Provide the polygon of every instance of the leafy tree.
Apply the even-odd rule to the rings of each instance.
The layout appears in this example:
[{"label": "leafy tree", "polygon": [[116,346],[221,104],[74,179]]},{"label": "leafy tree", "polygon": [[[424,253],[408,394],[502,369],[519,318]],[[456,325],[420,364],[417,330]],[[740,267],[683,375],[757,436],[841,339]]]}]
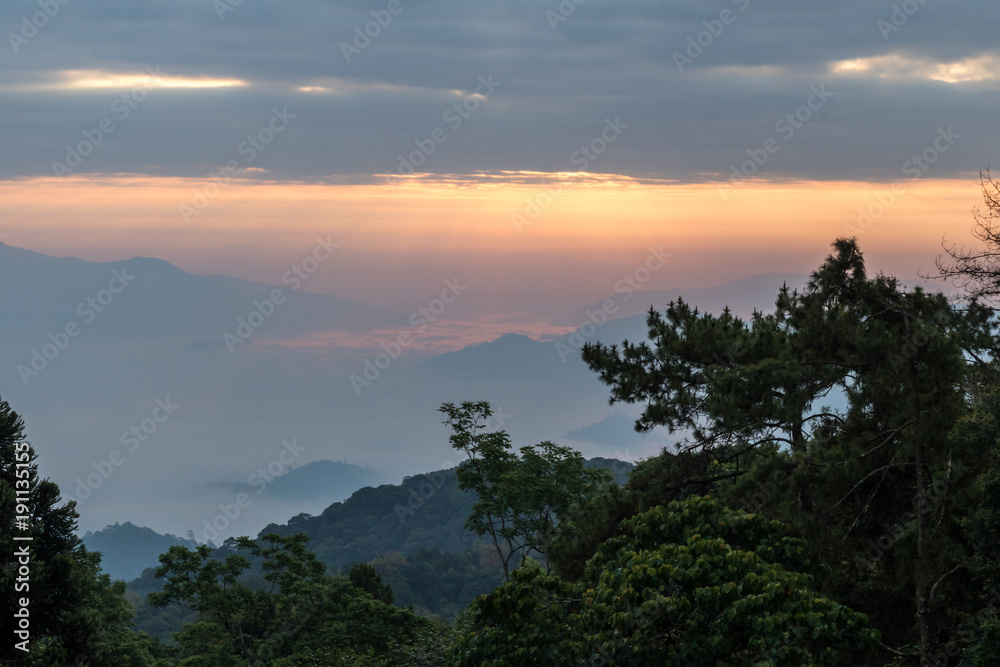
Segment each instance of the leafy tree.
[{"label": "leafy tree", "polygon": [[[959,426],[969,411],[965,386],[970,359],[975,364],[994,346],[991,312],[974,303],[964,310],[954,309],[943,295],[903,290],[893,277],[868,278],[860,250],[853,240],[838,240],[834,252],[812,276],[803,293],[780,290],[774,314],[758,314],[747,324],[725,312],[720,316],[700,315],[681,302],[671,303],[664,317],[652,310],[648,319],[652,344],[586,345],[583,357],[611,388],[611,401],[646,402],[637,430],[663,425],[688,432],[682,450],[696,462],[691,472],[659,486],[660,493],[710,485],[738,505],[765,489],[762,504],[806,534],[815,555],[841,570],[832,579],[832,594],[864,611],[889,611],[880,605],[910,605],[913,612],[909,624],[896,612],[876,617],[891,624],[890,641],[896,646],[916,643],[923,663],[954,626],[951,605],[963,606],[962,587],[971,585],[968,547],[960,529],[969,503],[980,441]],[[858,584],[857,558],[890,527],[891,553],[860,569],[871,588]],[[835,393],[844,397],[848,408],[836,411],[820,405]]]},{"label": "leafy tree", "polygon": [[460,553],[442,552],[436,549],[423,549],[405,556],[397,552],[391,552],[371,562],[388,584],[392,585],[398,605],[412,605],[421,615],[436,615],[447,621],[452,621],[473,599],[493,589],[504,580],[496,554],[489,545],[481,543]]},{"label": "leafy tree", "polygon": [[395,598],[392,588],[389,584],[383,582],[381,577],[372,565],[368,563],[360,563],[353,566],[349,573],[349,578],[354,586],[369,593],[374,598],[388,604],[394,604]]},{"label": "leafy tree", "polygon": [[583,575],[585,563],[602,541],[619,536],[622,520],[652,508],[695,495],[706,495],[715,492],[726,475],[720,474],[724,465],[700,452],[684,451],[675,454],[664,449],[659,455],[640,462],[633,468],[624,487],[611,486],[605,493],[588,497],[575,507],[560,526],[546,554],[554,570],[564,578],[579,580]]},{"label": "leafy tree", "polygon": [[[0,587],[5,593],[0,598],[0,611],[3,615],[6,639],[0,651],[2,664],[63,665],[152,665],[157,648],[148,636],[138,635],[130,629],[134,610],[124,597],[125,582],[111,582],[110,577],[100,574],[100,554],[88,552],[75,534],[78,517],[75,500],[62,504],[59,487],[50,480],[40,478],[34,449],[24,439],[24,422],[5,400],[0,399],[0,518],[3,528],[0,538]],[[20,614],[22,598],[28,601],[27,628],[23,628],[15,613]],[[26,631],[28,636],[14,634],[16,630]],[[15,540],[24,536],[31,540]]]},{"label": "leafy tree", "polygon": [[308,535],[302,534],[286,537],[266,533],[257,541],[242,536],[233,543],[262,564],[264,588],[253,588],[241,579],[252,563],[241,553],[228,554],[224,559],[213,558],[211,550],[203,544],[194,550],[177,545],[161,556],[156,575],[168,579],[161,592],[149,594],[152,605],[160,606],[174,603],[199,611],[199,622],[185,626],[178,636],[180,664],[203,665],[289,666],[305,664],[387,664],[397,652],[410,650],[436,633],[432,622],[376,599],[351,583],[349,577],[326,577],[324,565],[306,547]]},{"label": "leafy tree", "polygon": [[974,481],[975,502],[964,522],[965,534],[975,553],[977,569],[986,573],[988,590],[1000,590],[1000,386],[995,386],[977,398],[974,412],[964,422],[962,426],[980,445],[977,452],[980,460],[979,472]]},{"label": "leafy tree", "polygon": [[547,441],[534,446],[521,446],[519,454],[511,451],[510,438],[504,430],[485,432],[487,420],[493,415],[488,402],[464,402],[459,407],[447,402],[439,409],[449,417],[444,423],[452,426],[453,432],[449,439],[452,447],[469,456],[457,469],[459,489],[474,491],[477,499],[465,526],[476,535],[488,535],[502,562],[505,578],[509,580],[511,563],[523,563],[533,553],[542,555],[553,537],[560,518],[567,515],[574,504],[606,487],[612,474],[604,469],[587,468],[583,457],[573,449]]},{"label": "leafy tree", "polygon": [[473,627],[456,642],[454,656],[459,665],[543,665],[586,664],[707,666],[721,664],[822,665],[862,664],[879,640],[878,633],[867,628],[866,617],[816,593],[814,576],[821,571],[809,561],[803,541],[789,537],[786,526],[696,496],[651,509],[623,522],[621,536],[604,542],[587,564],[584,579],[573,583],[543,573],[535,566],[518,569],[508,583],[474,602]]},{"label": "leafy tree", "polygon": [[958,667],[990,667],[996,664],[997,658],[1000,654],[1000,622],[994,621],[985,623],[980,627],[973,645],[963,652]]},{"label": "leafy tree", "polygon": [[298,517],[287,525],[270,524],[261,532],[289,536],[303,531],[310,536],[310,547],[329,568],[346,570],[354,563],[370,561],[391,551],[410,553],[426,548],[437,548],[457,553],[476,543],[485,542],[473,536],[462,526],[476,500],[472,493],[459,489],[454,470],[443,470],[405,478],[401,484],[361,488],[345,501],[334,503],[319,515],[312,517]]},{"label": "leafy tree", "polygon": [[264,664],[259,654],[268,624],[274,613],[273,602],[265,591],[255,591],[239,582],[240,575],[250,567],[250,562],[243,555],[231,554],[224,560],[213,559],[211,547],[200,545],[194,550],[177,545],[160,556],[160,564],[155,573],[158,578],[167,578],[163,590],[149,595],[150,604],[158,608],[173,603],[198,612],[203,624],[182,633],[181,644],[194,639],[200,642],[215,636],[216,641],[207,641],[208,644],[223,644],[220,650],[232,658],[241,657],[247,665]]}]

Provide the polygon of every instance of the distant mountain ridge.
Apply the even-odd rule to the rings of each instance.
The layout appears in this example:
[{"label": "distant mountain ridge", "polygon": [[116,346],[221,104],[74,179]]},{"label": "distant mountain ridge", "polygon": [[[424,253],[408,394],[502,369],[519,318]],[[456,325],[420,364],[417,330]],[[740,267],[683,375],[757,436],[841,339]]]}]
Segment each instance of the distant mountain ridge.
[{"label": "distant mountain ridge", "polygon": [[[107,526],[103,530],[87,532],[82,539],[89,550],[102,552],[102,568],[115,579],[131,580],[140,576],[145,569],[157,566],[158,556],[174,545],[193,547],[199,543],[190,537],[182,538],[167,534],[162,535],[151,529],[126,522]],[[380,481],[379,475],[367,469],[350,463],[322,460],[308,463],[275,477],[260,477],[262,487],[266,487],[267,499],[287,502],[324,500],[330,502],[346,498],[361,488]],[[223,482],[214,485],[235,493],[246,493],[254,499],[259,487],[246,483]]]},{"label": "distant mountain ridge", "polygon": [[[406,316],[338,297],[312,294],[221,275],[194,275],[159,259],[141,258],[99,263],[72,257],[59,258],[0,244],[0,299],[0,369],[5,375],[3,396],[23,414],[49,474],[67,493],[74,492],[118,449],[127,459],[81,506],[81,528],[94,531],[119,521],[158,526],[175,534],[199,533],[239,491],[212,486],[219,481],[242,483],[257,467],[269,465],[281,440],[294,437],[309,451],[305,460],[342,459],[370,464],[393,479],[441,460],[448,435],[435,411],[443,402],[482,397],[511,415],[512,426],[536,441],[572,433],[584,455],[648,456],[659,450],[661,443],[639,438],[614,422],[584,431],[609,415],[607,388],[579,357],[583,343],[646,339],[645,313],[586,326],[571,334],[539,336],[540,341],[516,333],[434,357],[408,349],[386,368],[382,345],[409,328]],[[251,534],[298,511],[321,512],[330,500],[305,501],[310,483],[297,488],[291,477],[269,485],[235,526],[219,535]],[[279,288],[287,298],[245,343],[228,350],[222,335],[236,331],[237,318],[248,318],[255,305]],[[151,432],[157,400],[181,406],[137,450],[123,449],[122,435],[136,428]],[[366,372],[365,359],[379,360],[378,378],[360,392],[350,376]],[[91,299],[110,301],[90,322],[77,311]],[[769,308],[781,282],[772,276],[760,305]],[[622,307],[655,298],[655,293],[638,291]],[[69,342],[62,333],[69,324],[77,325],[80,334]],[[350,484],[375,485],[382,480],[359,477]]]},{"label": "distant mountain ridge", "polygon": [[330,330],[366,331],[373,328],[405,325],[406,316],[352,299],[293,290],[288,284],[270,285],[219,275],[191,274],[161,259],[139,257],[113,262],[90,262],[74,257],[58,258],[0,243],[0,285],[18,285],[18,289],[0,290],[0,307],[6,315],[0,322],[0,335],[6,340],[44,341],[47,334],[61,332],[69,321],[76,321],[90,339],[100,338],[114,340],[221,339],[223,332],[234,329],[238,317],[247,317],[254,309],[254,301],[263,302],[278,288],[286,299],[278,307],[284,316],[267,321],[261,332],[268,337],[283,337]]},{"label": "distant mountain ridge", "polygon": [[245,492],[252,495],[267,488],[268,498],[287,501],[312,501],[325,499],[330,502],[345,499],[360,488],[382,481],[381,476],[370,469],[341,461],[320,460],[304,464],[276,477],[265,474],[255,473],[245,482],[222,482],[214,485],[236,492]]},{"label": "distant mountain ridge", "polygon": [[[388,484],[360,489],[343,502],[334,503],[318,516],[301,515],[294,517],[286,524],[270,524],[261,533],[274,532],[285,536],[303,532],[310,536],[310,547],[330,567],[339,567],[358,562],[366,562],[389,551],[412,553],[418,550],[435,548],[445,551],[457,552],[468,548],[479,539],[464,529],[464,523],[475,501],[474,493],[459,490],[455,469],[434,471],[406,478],[398,485]],[[599,457],[587,461],[587,466],[610,469],[619,483],[624,483],[632,467],[632,463]]]},{"label": "distant mountain ridge", "polygon": [[[308,546],[328,567],[342,572],[355,563],[373,562],[395,591],[397,604],[413,604],[421,611],[450,619],[476,597],[499,584],[503,574],[486,541],[465,530],[464,524],[476,499],[473,493],[458,489],[455,469],[433,471],[405,478],[400,484],[387,484],[359,489],[343,502],[334,502],[319,515],[298,514],[283,524],[269,524],[257,536],[272,532],[282,535],[305,533],[311,538]],[[160,536],[150,529],[118,524],[85,536],[87,548],[103,552],[107,571],[117,579],[127,555],[121,552],[126,545],[144,545],[143,557],[149,568],[156,565],[157,559],[145,545],[165,545],[163,551],[176,542],[192,548],[194,543],[171,536]],[[610,458],[596,457],[586,461],[588,467],[609,469],[618,484],[624,484],[634,464]],[[137,627],[162,635],[168,618],[141,601]],[[129,589],[146,593],[162,585],[148,573],[133,578]],[[138,556],[128,565],[135,571]]]},{"label": "distant mountain ridge", "polygon": [[120,524],[116,523],[96,532],[88,532],[82,536],[83,543],[89,551],[97,551],[102,553],[102,569],[114,579],[122,579],[130,581],[140,576],[144,570],[157,565],[159,555],[166,552],[172,546],[178,545],[194,548],[198,543],[192,538],[183,538],[168,534],[160,534],[147,527],[136,526],[129,522]]},{"label": "distant mountain ridge", "polygon": [[[491,341],[475,344],[430,358],[423,364],[429,369],[470,374],[480,374],[499,380],[510,380],[533,376],[552,377],[559,366],[570,363],[574,373],[579,369],[586,369],[579,356],[583,343],[619,343],[626,338],[634,342],[647,339],[646,319],[650,305],[663,312],[670,301],[682,298],[703,312],[721,313],[726,306],[737,316],[749,319],[755,309],[764,312],[771,310],[782,286],[786,284],[792,289],[801,288],[808,279],[808,274],[775,273],[757,275],[709,288],[634,291],[626,295],[614,295],[559,317],[556,323],[567,326],[578,326],[577,331],[540,341],[521,334],[505,334]],[[613,304],[609,313],[603,306],[610,300]]]},{"label": "distant mountain ridge", "polygon": [[[459,350],[440,354],[425,361],[423,366],[432,370],[488,377],[498,381],[523,379],[533,377],[543,379],[560,377],[565,370],[553,342],[538,341],[522,334],[509,333],[491,341],[467,346]],[[583,378],[584,374],[582,364],[575,364],[570,372]]]}]

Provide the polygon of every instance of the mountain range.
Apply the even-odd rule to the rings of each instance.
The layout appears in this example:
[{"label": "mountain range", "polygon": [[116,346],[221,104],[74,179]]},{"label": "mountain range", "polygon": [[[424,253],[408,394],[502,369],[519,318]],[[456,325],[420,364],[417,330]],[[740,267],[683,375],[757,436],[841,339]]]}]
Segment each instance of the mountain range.
[{"label": "mountain range", "polygon": [[[256,537],[270,532],[285,536],[303,532],[310,537],[308,546],[332,571],[347,572],[354,563],[373,563],[393,588],[399,605],[413,605],[421,612],[450,620],[477,595],[487,592],[500,582],[501,570],[487,542],[469,532],[464,525],[475,500],[474,494],[458,489],[455,469],[437,470],[405,478],[402,483],[361,487],[342,502],[333,502],[317,516],[302,512],[284,522],[266,525]],[[185,617],[174,609],[160,610],[149,607],[144,596],[164,583],[152,575],[160,554],[177,545],[193,548],[199,543],[192,535],[185,539],[171,535],[161,535],[148,528],[127,523],[111,525],[81,537],[88,550],[102,552],[102,569],[116,579],[130,580],[131,598],[138,608],[137,627],[167,639]],[[625,484],[633,464],[603,457],[587,460],[587,466],[611,470],[617,484]],[[329,466],[313,466],[312,470],[286,478],[304,480]],[[229,544],[218,544],[217,556],[229,553]]]},{"label": "mountain range", "polygon": [[[77,499],[83,531],[129,522],[165,533],[202,536],[208,527],[226,524],[225,510],[262,469],[274,478],[219,532],[220,537],[250,533],[299,512],[317,514],[363,485],[401,479],[415,470],[451,469],[457,460],[438,409],[443,402],[489,400],[517,446],[552,439],[579,449],[585,456],[633,459],[653,454],[674,440],[668,433],[634,434],[635,405],[608,406],[607,389],[578,357],[583,342],[645,339],[645,311],[680,296],[714,310],[728,303],[737,314],[770,307],[781,283],[801,284],[806,276],[774,274],[698,290],[648,290],[596,299],[593,304],[617,303],[615,310],[593,318],[594,307],[553,316],[550,332],[532,337],[511,333],[466,346],[468,336],[448,338],[471,323],[457,322],[419,333],[407,316],[342,296],[311,294],[280,281],[267,285],[222,275],[195,275],[159,259],[138,257],[109,263],[54,257],[0,243],[0,282],[13,287],[0,292],[0,393],[26,420],[28,437],[38,453],[42,473],[58,483],[67,499]],[[306,465],[334,461],[371,474],[341,485],[333,496],[309,495],[312,485],[281,478],[294,470],[319,471]],[[393,350],[391,343],[405,332],[436,345]]]}]

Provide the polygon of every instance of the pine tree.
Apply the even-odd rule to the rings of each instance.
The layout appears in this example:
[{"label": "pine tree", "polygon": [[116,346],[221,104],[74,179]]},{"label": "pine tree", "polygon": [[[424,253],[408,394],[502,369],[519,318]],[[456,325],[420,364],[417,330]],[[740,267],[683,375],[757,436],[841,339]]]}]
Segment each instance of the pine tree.
[{"label": "pine tree", "polygon": [[[652,310],[648,320],[651,343],[584,346],[583,358],[611,388],[611,401],[646,403],[637,431],[660,425],[688,434],[682,449],[703,462],[660,491],[710,484],[734,506],[751,505],[793,525],[810,539],[811,549],[836,569],[834,591],[837,598],[887,624],[886,641],[914,645],[923,665],[954,630],[953,612],[963,610],[963,592],[977,585],[970,548],[962,534],[981,440],[959,428],[970,409],[967,390],[969,373],[995,346],[990,310],[974,303],[964,309],[954,308],[943,295],[905,289],[892,277],[868,278],[860,249],[853,240],[842,239],[802,292],[780,290],[774,314],[756,314],[747,324],[729,315],[700,315],[681,302],[671,303],[664,317]],[[836,392],[846,398],[848,408],[837,411],[823,406]],[[880,540],[885,548],[872,559],[862,556]],[[909,619],[890,608],[911,607]]]}]

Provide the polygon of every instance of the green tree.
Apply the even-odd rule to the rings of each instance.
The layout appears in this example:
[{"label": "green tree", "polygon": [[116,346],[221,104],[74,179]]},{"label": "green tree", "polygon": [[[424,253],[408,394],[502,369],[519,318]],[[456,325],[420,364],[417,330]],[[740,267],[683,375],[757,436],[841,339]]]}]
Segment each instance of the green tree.
[{"label": "green tree", "polygon": [[[177,545],[161,556],[157,576],[167,580],[162,592],[149,594],[151,605],[177,604],[199,611],[199,622],[186,625],[178,635],[178,655],[183,665],[221,665],[289,667],[305,664],[390,664],[397,653],[415,650],[415,646],[441,633],[430,621],[376,599],[351,583],[348,577],[326,577],[324,565],[306,548],[308,537],[303,533],[287,537],[267,533],[258,540],[241,537],[233,543],[241,552],[218,558],[204,544],[194,550]],[[262,564],[264,587],[251,587],[244,576],[251,566],[249,556]]]},{"label": "green tree", "polygon": [[[746,324],[726,312],[720,316],[700,315],[682,303],[671,303],[664,317],[652,310],[648,320],[652,344],[587,345],[583,357],[611,388],[611,401],[644,402],[647,406],[636,427],[641,431],[659,425],[689,432],[683,451],[702,459],[693,476],[674,480],[674,491],[706,483],[728,491],[731,502],[745,501],[764,488],[762,504],[809,536],[814,553],[842,571],[832,579],[838,597],[867,612],[887,602],[911,605],[912,621],[888,633],[894,645],[917,644],[924,664],[953,625],[951,604],[961,605],[961,586],[969,586],[968,548],[960,529],[969,501],[978,441],[957,427],[968,412],[967,370],[995,346],[990,311],[974,303],[962,310],[952,307],[943,295],[904,290],[891,276],[868,279],[860,250],[853,240],[838,240],[834,252],[812,276],[803,293],[780,290],[774,314],[759,314]],[[892,532],[892,552],[861,572],[870,581],[877,581],[866,601],[850,595],[859,588],[851,560],[889,528]],[[846,399],[847,409],[835,411],[819,404],[836,391]],[[893,624],[899,613],[878,618]]]},{"label": "green tree", "polygon": [[979,627],[975,642],[964,652],[957,667],[990,667],[996,664],[997,658],[1000,654],[1000,623],[994,620]]},{"label": "green tree", "polygon": [[387,604],[393,604],[396,599],[391,586],[383,581],[381,577],[373,566],[369,563],[358,563],[352,567],[349,573],[349,579],[354,586],[369,593],[372,597]]},{"label": "green tree", "polygon": [[878,633],[867,628],[866,617],[816,593],[814,577],[822,571],[811,563],[802,541],[791,537],[783,524],[722,506],[708,498],[695,497],[653,508],[623,522],[621,536],[604,542],[587,564],[583,580],[568,583],[533,566],[516,570],[510,582],[474,602],[473,627],[457,641],[453,655],[460,665],[545,665],[584,664],[708,666],[721,664],[814,665],[863,664],[879,640]]},{"label": "green tree", "polygon": [[589,496],[573,509],[560,526],[546,554],[555,572],[564,578],[579,580],[583,575],[585,564],[601,542],[619,535],[623,520],[654,507],[693,496],[715,493],[726,478],[725,467],[751,469],[753,464],[723,464],[701,452],[683,451],[675,454],[664,449],[660,454],[640,462],[632,470],[624,487],[611,486],[606,493]]},{"label": "green tree", "polygon": [[566,516],[575,503],[604,489],[610,483],[611,473],[605,470],[587,468],[582,455],[571,448],[546,441],[533,446],[520,447],[519,453],[512,452],[509,435],[504,431],[486,431],[488,419],[493,415],[489,402],[463,402],[460,406],[444,403],[439,410],[448,416],[444,423],[452,427],[453,433],[449,439],[452,446],[469,457],[457,469],[459,489],[473,491],[477,498],[465,525],[473,534],[489,536],[503,566],[505,578],[509,580],[511,563],[523,563],[532,553],[543,555],[554,534],[560,518]]},{"label": "green tree", "polygon": [[[26,440],[24,422],[5,400],[0,399],[0,518],[3,528],[0,538],[0,588],[5,592],[0,598],[7,639],[0,650],[0,660],[3,664],[64,665],[152,665],[157,649],[149,637],[136,634],[130,629],[134,610],[124,597],[125,584],[100,573],[100,554],[88,552],[75,534],[78,517],[75,500],[61,505],[60,490],[54,482],[39,477],[36,453]],[[27,619],[20,619],[22,600],[27,602]]]}]

